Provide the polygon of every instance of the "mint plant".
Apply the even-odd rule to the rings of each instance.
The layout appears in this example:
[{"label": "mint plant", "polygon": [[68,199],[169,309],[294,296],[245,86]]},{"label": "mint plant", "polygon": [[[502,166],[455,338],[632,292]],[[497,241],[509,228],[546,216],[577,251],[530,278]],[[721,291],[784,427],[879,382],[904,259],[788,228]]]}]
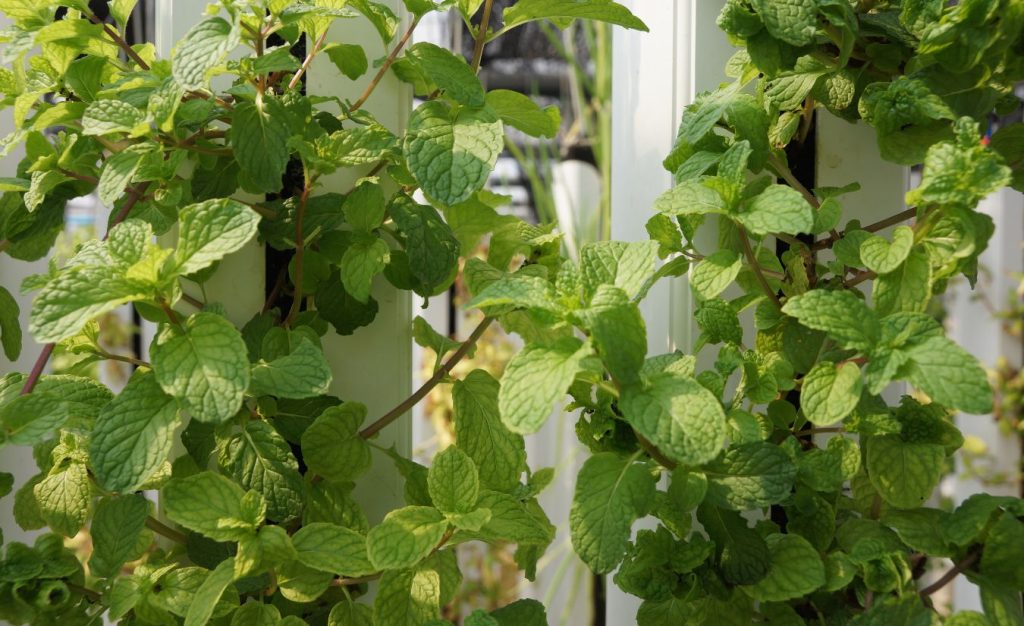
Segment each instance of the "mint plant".
[{"label": "mint plant", "polygon": [[[121,33],[133,2],[112,0],[113,25],[102,23],[82,1],[0,0],[10,19],[1,85],[18,127],[2,147],[26,146],[16,177],[2,180],[0,250],[21,261],[42,258],[53,245],[67,199],[94,191],[114,206],[109,233],[22,286],[36,293],[29,332],[46,346],[32,373],[7,375],[0,383],[0,425],[6,445],[31,445],[41,472],[14,492],[13,509],[22,528],[50,530],[32,546],[8,543],[0,561],[0,617],[18,623],[91,623],[101,616],[128,624],[438,624],[462,578],[455,550],[466,541],[516,544],[516,563],[531,577],[555,530],[536,500],[551,474],[528,467],[523,442],[569,394],[581,414],[577,434],[593,453],[580,471],[570,522],[574,548],[591,568],[644,600],[637,623],[934,623],[932,595],[959,574],[981,585],[985,614],[955,614],[948,624],[1019,624],[1024,505],[1018,499],[976,495],[952,512],[925,506],[961,440],[949,412],[987,413],[993,401],[984,370],[923,309],[954,275],[972,276],[993,226],[974,206],[993,189],[1021,182],[1020,125],[999,130],[990,149],[981,145],[978,121],[1009,104],[1010,85],[1024,77],[1024,2],[1017,0],[938,1],[729,0],[720,23],[741,48],[727,68],[734,81],[689,106],[667,166],[679,183],[658,200],[648,242],[589,244],[568,262],[553,229],[498,214],[503,198],[482,189],[502,147],[505,124],[537,136],[551,135],[558,116],[509,91],[486,91],[476,77],[485,43],[531,20],[593,19],[642,30],[645,25],[611,0],[521,0],[495,16],[491,0],[406,0],[410,26],[376,2],[222,1],[161,60],[150,45],[129,46]],[[418,321],[413,336],[440,354],[434,375],[416,394],[381,417],[327,394],[334,375],[323,354],[322,337],[370,325],[378,310],[370,286],[380,275],[395,287],[430,298],[462,279],[485,319],[464,343],[456,343]],[[816,110],[873,125],[882,155],[900,163],[924,163],[922,182],[890,219],[866,225],[843,213],[843,195],[855,188],[809,189],[789,170],[785,148],[804,140]],[[41,374],[56,345],[94,360],[117,359],[97,342],[96,317],[128,302],[160,327],[148,356],[118,395],[88,377]],[[216,293],[194,298],[222,261],[254,238],[293,257],[283,284],[241,329],[226,319]],[[696,354],[649,355],[639,304],[656,281],[688,273],[699,304],[699,351],[715,358],[699,369]],[[451,386],[457,441],[427,468],[375,444],[373,437],[438,385]],[[372,71],[362,48],[326,40],[330,23],[359,15],[368,20],[389,47],[363,94],[351,102],[305,94],[302,76],[321,53],[351,80]],[[405,505],[370,523],[351,493],[376,452],[387,454],[405,478]],[[450,373],[495,321],[526,342],[499,380],[481,369],[455,380]],[[408,39],[422,17],[434,10],[458,10],[477,38],[473,60]],[[401,136],[382,126],[363,105],[389,71],[424,97]],[[474,611],[465,624],[547,624],[542,605],[523,599],[491,613]],[[10,358],[22,345],[14,299],[0,291],[0,337]],[[341,169],[358,177],[346,194],[324,192],[322,180]],[[893,381],[908,381],[922,393],[890,404],[881,394]],[[93,541],[86,561],[64,545],[85,526]],[[931,561],[943,557],[956,565],[933,583],[919,583]],[[697,231],[716,224],[719,246],[701,251]],[[758,332],[750,345],[739,319],[752,315]],[[650,514],[658,527],[633,533],[634,522]],[[491,243],[485,259],[469,254],[486,235]],[[141,491],[159,492],[160,519]],[[790,245],[780,259],[769,246],[774,239]],[[308,48],[302,59],[290,51],[302,39]]]}]

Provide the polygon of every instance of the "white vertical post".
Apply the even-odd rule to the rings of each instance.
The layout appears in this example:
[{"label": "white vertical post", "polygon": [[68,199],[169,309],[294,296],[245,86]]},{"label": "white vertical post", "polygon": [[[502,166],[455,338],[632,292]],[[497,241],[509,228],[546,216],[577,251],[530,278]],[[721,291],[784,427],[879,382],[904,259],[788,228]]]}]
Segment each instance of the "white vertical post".
[{"label": "white vertical post", "polygon": [[[672,176],[662,167],[662,161],[671,151],[684,107],[700,92],[715,88],[726,79],[724,72],[725,63],[734,51],[715,23],[724,0],[629,0],[622,2],[650,27],[650,33],[615,29],[613,42],[612,153],[612,239],[636,242],[649,239],[644,226],[653,213],[654,200],[673,185]],[[692,315],[694,305],[686,280],[661,281],[641,306],[647,326],[649,354],[661,354],[677,348],[688,350],[693,346],[697,334]],[[609,577],[607,586],[607,624],[633,624],[640,601],[618,590]]]}]

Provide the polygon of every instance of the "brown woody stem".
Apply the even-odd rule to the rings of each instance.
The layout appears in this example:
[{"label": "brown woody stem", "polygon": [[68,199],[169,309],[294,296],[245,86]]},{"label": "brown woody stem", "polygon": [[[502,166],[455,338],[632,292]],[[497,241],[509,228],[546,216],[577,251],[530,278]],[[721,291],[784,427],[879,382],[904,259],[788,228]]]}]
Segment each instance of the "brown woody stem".
[{"label": "brown woody stem", "polygon": [[980,553],[976,550],[971,552],[960,561],[954,564],[954,566],[935,582],[921,590],[919,593],[922,598],[926,598],[932,595],[941,589],[953,580],[960,574],[964,572],[976,563],[980,557]]},{"label": "brown woody stem", "polygon": [[136,53],[122,36],[108,24],[103,21],[94,14],[89,11],[88,18],[95,24],[101,25],[104,31],[113,41],[116,45],[122,49],[129,58],[133,61],[143,70],[149,70],[150,66]]},{"label": "brown woody stem", "polygon": [[401,51],[408,42],[419,23],[421,17],[417,16],[413,20],[408,28],[382,65],[374,77],[361,95],[349,109],[349,113],[359,110],[366,102],[397,58]]},{"label": "brown woody stem", "polygon": [[316,41],[312,50],[306,57],[302,65],[293,77],[289,83],[288,89],[294,89],[298,84],[302,77],[308,70],[314,58],[322,47],[326,39],[327,31],[325,30]]},{"label": "brown woody stem", "polygon": [[475,72],[479,70],[481,65],[493,5],[493,0],[485,0],[481,21],[478,28],[477,36],[475,41],[474,52],[472,63],[472,68]]}]

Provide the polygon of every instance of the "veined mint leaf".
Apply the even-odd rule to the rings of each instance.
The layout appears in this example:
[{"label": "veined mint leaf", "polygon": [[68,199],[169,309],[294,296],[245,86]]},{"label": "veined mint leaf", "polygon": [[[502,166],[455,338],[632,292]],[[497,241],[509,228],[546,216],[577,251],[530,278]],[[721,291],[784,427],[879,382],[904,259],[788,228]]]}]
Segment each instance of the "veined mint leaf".
[{"label": "veined mint leaf", "polygon": [[445,95],[462,104],[471,107],[482,107],[485,103],[485,96],[483,88],[477,75],[464,59],[436,45],[426,42],[419,42],[410,47],[405,55],[414,61],[432,82],[444,91]]},{"label": "veined mint leaf", "polygon": [[742,261],[740,255],[730,250],[722,249],[708,256],[696,265],[690,275],[690,286],[697,295],[703,299],[708,299],[716,297],[724,291],[737,277],[742,267]]},{"label": "veined mint leaf", "polygon": [[144,158],[152,149],[145,143],[137,147],[133,146],[113,155],[107,159],[104,165],[97,188],[100,199],[105,205],[112,206],[124,193],[126,188],[131,182]]},{"label": "veined mint leaf", "polygon": [[190,530],[197,532],[217,541],[237,541],[254,533],[262,522],[265,504],[256,492],[247,492],[226,477],[207,471],[184,478],[176,478],[167,483],[162,493],[164,497],[162,503],[167,516],[173,521]]},{"label": "veined mint leaf", "polygon": [[67,537],[74,537],[85,524],[89,514],[91,490],[88,472],[84,463],[72,462],[66,469],[52,473],[41,480],[33,489],[39,512],[46,523],[52,530]]},{"label": "veined mint leaf", "polygon": [[728,208],[723,199],[716,192],[699,180],[687,180],[661,195],[655,202],[655,209],[659,212],[671,216],[714,214],[728,214]]},{"label": "veined mint leaf", "polygon": [[290,155],[287,144],[291,133],[288,124],[288,112],[278,98],[267,97],[262,100],[262,105],[246,102],[236,107],[228,136],[231,142],[234,154],[243,175],[240,182],[243,189],[252,193],[275,193],[281,190],[282,180]]},{"label": "veined mint leaf", "polygon": [[806,375],[801,392],[801,404],[805,415],[813,424],[821,426],[830,425],[842,420],[854,410],[861,398],[862,382],[859,368],[855,363],[849,362],[839,365],[825,361],[819,363]]},{"label": "veined mint leaf", "polygon": [[860,257],[866,267],[880,275],[887,274],[897,269],[907,258],[913,246],[914,238],[913,230],[906,226],[897,226],[893,232],[893,239],[891,243],[884,238],[873,234],[860,244]]},{"label": "veined mint leaf", "polygon": [[390,255],[390,249],[386,242],[375,236],[367,235],[362,237],[357,237],[345,251],[340,264],[340,275],[346,290],[351,296],[362,303],[366,303],[369,299],[374,277],[383,272],[389,261]]},{"label": "veined mint leaf", "polygon": [[795,234],[813,232],[814,213],[812,208],[799,192],[785,185],[772,185],[753,199],[742,212],[734,215],[735,219],[755,235],[765,235],[773,233]]},{"label": "veined mint leaf", "polygon": [[630,301],[628,295],[621,289],[608,285],[599,285],[588,308],[574,313],[582,328],[588,331],[598,353],[612,377],[620,385],[638,382],[647,352],[647,341],[646,328],[638,306]]},{"label": "veined mint leaf", "polygon": [[530,21],[542,19],[550,19],[561,25],[572,19],[586,19],[607,22],[635,30],[648,31],[647,26],[623,6],[610,0],[590,0],[586,2],[579,2],[575,0],[523,0],[504,10],[503,19],[506,30]]},{"label": "veined mint leaf", "polygon": [[149,505],[146,499],[140,495],[133,494],[117,497],[105,498],[97,505],[90,528],[93,550],[89,563],[91,572],[98,577],[111,577],[118,573],[120,566],[135,556],[138,549],[139,537],[145,527],[145,521],[149,514]]},{"label": "veined mint leaf", "polygon": [[764,578],[770,567],[770,553],[763,537],[756,531],[748,526],[747,520],[738,513],[705,503],[697,509],[697,518],[710,537],[719,547],[719,563],[724,579],[734,584],[748,585],[753,584]]},{"label": "veined mint leaf", "polygon": [[549,345],[531,345],[526,347],[511,360],[503,376],[498,401],[502,421],[513,433],[526,434],[536,432],[551,413],[555,403],[564,398],[578,371],[583,360],[592,354],[592,346],[575,338],[565,338]]},{"label": "veined mint leaf", "polygon": [[594,295],[600,285],[609,284],[622,289],[631,298],[635,298],[640,292],[646,281],[654,272],[657,259],[657,243],[651,241],[626,243],[622,242],[601,242],[585,245],[580,252],[580,267],[582,271],[584,291],[588,299]]},{"label": "veined mint leaf", "polygon": [[239,44],[239,28],[220,17],[210,17],[195,25],[176,45],[171,56],[172,72],[174,77],[185,90],[202,90],[209,88],[208,73],[223,62],[227,54]]},{"label": "veined mint leaf", "polygon": [[407,196],[401,195],[392,202],[389,208],[390,215],[405,238],[405,245],[409,258],[410,272],[420,283],[419,287],[423,295],[434,295],[438,289],[445,288],[450,285],[457,271],[459,252],[459,243],[449,225],[445,223],[433,207],[416,203]]},{"label": "veined mint leaf", "polygon": [[351,529],[328,523],[312,523],[304,526],[292,536],[292,542],[298,554],[298,560],[308,567],[333,574],[351,577],[366,576],[377,571],[367,557],[367,540],[365,536]]},{"label": "veined mint leaf", "polygon": [[783,308],[783,312],[798,319],[804,326],[825,332],[842,347],[863,352],[869,352],[879,339],[881,331],[880,324],[876,316],[859,297],[848,291],[833,291],[817,289],[788,300]]},{"label": "veined mint leaf", "polygon": [[222,597],[232,582],[234,571],[234,558],[230,557],[220,562],[209,574],[196,591],[185,617],[185,626],[204,626],[209,621]]},{"label": "veined mint leaf", "polygon": [[818,13],[818,3],[814,0],[753,0],[752,4],[764,23],[766,29],[772,36],[795,46],[802,46],[812,43],[817,29]]},{"label": "veined mint leaf", "polygon": [[454,428],[458,447],[474,461],[479,471],[480,482],[485,487],[506,492],[517,486],[526,465],[525,445],[522,436],[510,432],[501,421],[498,406],[499,384],[488,372],[477,369],[455,383],[452,392],[454,408]]},{"label": "veined mint leaf", "polygon": [[579,474],[570,516],[570,526],[573,546],[580,558],[596,573],[610,573],[622,561],[629,543],[633,523],[649,511],[655,497],[655,481],[647,466],[635,463],[633,457],[627,458],[614,453],[599,453],[587,460]]},{"label": "veined mint leaf", "polygon": [[741,511],[759,508],[780,502],[788,496],[797,472],[797,468],[783,449],[773,444],[758,442],[730,447],[721,458],[706,466],[705,473],[708,479],[707,497],[709,502],[722,507]]},{"label": "veined mint leaf", "polygon": [[342,206],[346,222],[358,230],[370,232],[379,227],[382,223],[386,214],[386,198],[380,185],[370,180],[364,180],[347,195]]},{"label": "veined mint leaf", "polygon": [[180,224],[178,245],[175,254],[178,274],[192,274],[206,268],[243,247],[256,234],[260,218],[254,211],[239,202],[228,199],[214,199],[188,206],[182,209],[179,215]]},{"label": "veined mint leaf", "polygon": [[13,399],[0,406],[0,427],[2,427],[4,441],[18,445],[34,445],[41,442],[52,430],[64,424],[69,419],[69,406],[60,396],[37,391],[31,394],[18,396],[11,395]]},{"label": "veined mint leaf", "polygon": [[218,464],[224,473],[233,477],[242,487],[262,494],[267,503],[267,518],[283,523],[297,516],[302,507],[304,487],[298,469],[298,463],[291,451],[290,446],[270,424],[264,421],[249,421],[243,429],[222,444]]},{"label": "veined mint leaf", "polygon": [[258,396],[267,395],[290,399],[302,399],[314,397],[326,393],[333,377],[332,371],[322,351],[304,336],[299,341],[298,345],[291,353],[273,360],[268,363],[261,362],[252,367],[250,392]]},{"label": "veined mint leaf", "polygon": [[439,573],[431,568],[386,571],[382,577],[374,603],[373,618],[375,624],[386,624],[396,626],[421,626],[436,618],[440,609],[441,581]]},{"label": "veined mint leaf", "polygon": [[716,397],[692,378],[669,372],[663,372],[649,377],[644,383],[623,388],[620,406],[624,418],[657,448],[672,459],[684,465],[699,465],[712,460],[719,454],[726,438],[726,419],[724,410]]},{"label": "veined mint leaf", "polygon": [[369,559],[376,570],[399,570],[414,566],[428,556],[439,544],[447,528],[447,523],[441,513],[435,508],[422,506],[411,506],[395,510],[387,514],[381,524],[371,529],[367,537],[367,543]]},{"label": "veined mint leaf", "polygon": [[36,298],[31,315],[29,329],[39,343],[59,342],[78,333],[87,322],[126,303],[151,297],[154,290],[152,285],[146,282],[126,278],[114,266],[78,266],[64,270],[46,284]]},{"label": "veined mint leaf", "polygon": [[930,260],[928,254],[920,250],[912,250],[902,264],[894,270],[875,279],[872,286],[872,296],[876,309],[881,316],[901,312],[923,312],[932,296],[932,284],[933,280]]},{"label": "veined mint leaf", "polygon": [[439,510],[446,513],[468,513],[475,510],[480,486],[479,476],[476,465],[471,458],[455,446],[450,446],[435,456],[428,474],[428,487],[431,499]]},{"label": "veined mint leaf", "polygon": [[504,123],[517,129],[533,137],[555,138],[561,126],[561,116],[557,107],[549,106],[542,109],[528,96],[515,91],[499,89],[488,92],[486,96],[486,102],[494,110]]},{"label": "veined mint leaf", "polygon": [[326,46],[323,51],[340,72],[351,80],[356,80],[367,72],[369,65],[365,51],[361,46],[354,44],[333,43]]},{"label": "veined mint leaf", "polygon": [[753,585],[744,588],[745,592],[755,599],[763,601],[782,601],[806,596],[824,585],[826,581],[824,565],[816,549],[805,538],[795,534],[773,534],[766,538],[771,557],[771,566],[766,576]]},{"label": "veined mint leaf", "polygon": [[944,472],[946,455],[942,445],[930,443],[907,443],[895,435],[884,435],[870,438],[867,443],[866,458],[866,468],[872,484],[887,504],[899,508],[915,508],[921,506],[931,495]]},{"label": "veined mint leaf", "polygon": [[374,626],[374,622],[373,609],[368,605],[347,601],[341,601],[332,608],[328,617],[327,626]]},{"label": "veined mint leaf", "polygon": [[328,408],[302,434],[301,445],[304,460],[310,471],[332,482],[341,483],[352,481],[368,469],[371,463],[370,449],[364,440],[359,436],[358,431],[366,416],[367,411],[365,406],[355,402],[347,402],[339,406]]},{"label": "veined mint leaf", "polygon": [[466,308],[479,308],[487,311],[492,307],[536,308],[550,310],[557,310],[557,305],[552,298],[550,284],[546,279],[528,274],[515,273],[502,276],[479,291],[478,295],[466,304]]},{"label": "veined mint leaf", "polygon": [[222,423],[234,416],[240,409],[245,391],[249,388],[250,374],[245,343],[236,327],[220,315],[200,312],[187,319],[181,330],[169,325],[158,336],[151,349],[154,375],[165,392],[179,400],[183,409],[200,421]]},{"label": "veined mint leaf", "polygon": [[92,432],[90,442],[90,459],[98,482],[107,490],[124,493],[137,490],[166,462],[173,443],[173,433],[180,423],[178,407],[174,399],[163,392],[153,373],[139,370],[135,372],[123,391],[102,409]]},{"label": "veined mint leaf", "polygon": [[980,569],[983,574],[999,580],[1007,588],[1018,589],[1024,586],[1024,574],[1020,565],[1021,558],[1024,558],[1024,523],[1018,520],[1016,515],[1004,511],[988,532],[982,554]]},{"label": "veined mint leaf", "polygon": [[145,122],[145,112],[122,100],[108,99],[94,101],[87,106],[82,118],[83,135],[105,135],[115,133],[125,133],[135,136],[143,134],[149,129]]},{"label": "veined mint leaf", "polygon": [[16,301],[7,289],[0,286],[0,344],[3,348],[4,354],[9,361],[16,361],[20,355],[22,347],[22,334],[19,317],[20,309]]},{"label": "veined mint leaf", "polygon": [[936,402],[949,408],[956,408],[968,413],[981,414],[988,413],[992,407],[992,391],[985,372],[974,357],[945,337],[932,337],[906,350],[913,364],[908,377],[911,383],[928,394]]},{"label": "veined mint leaf", "polygon": [[495,112],[489,108],[453,108],[442,101],[434,100],[422,104],[414,111],[410,120],[403,150],[411,172],[427,195],[446,205],[452,205],[463,201],[483,187],[503,147],[503,127]]}]

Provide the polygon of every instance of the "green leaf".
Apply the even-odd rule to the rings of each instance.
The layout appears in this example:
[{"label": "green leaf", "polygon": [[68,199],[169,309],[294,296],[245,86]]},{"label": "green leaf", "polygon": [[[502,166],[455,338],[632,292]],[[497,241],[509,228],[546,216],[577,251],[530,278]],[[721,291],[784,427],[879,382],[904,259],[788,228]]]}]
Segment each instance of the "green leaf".
[{"label": "green leaf", "polygon": [[341,278],[347,292],[358,301],[365,303],[369,300],[374,277],[381,273],[389,262],[390,250],[386,242],[376,236],[369,235],[362,237],[357,237],[346,250],[341,260],[340,267]]},{"label": "green leaf", "polygon": [[895,435],[874,436],[867,442],[866,457],[866,468],[872,484],[887,504],[899,508],[915,508],[920,506],[931,496],[945,469],[945,451],[942,445],[930,443],[907,443]]},{"label": "green leaf", "polygon": [[915,250],[910,252],[905,262],[896,269],[875,279],[872,288],[872,295],[875,306],[880,315],[886,315],[898,312],[924,312],[932,295],[932,280],[931,265],[928,255],[923,251]]},{"label": "green leaf", "polygon": [[428,487],[431,499],[436,507],[444,513],[468,513],[475,510],[480,487],[479,476],[476,465],[471,458],[455,446],[450,446],[435,456],[428,474]]},{"label": "green leaf", "polygon": [[992,408],[992,391],[984,370],[973,356],[945,337],[934,336],[906,350],[912,364],[908,376],[911,383],[929,395],[933,401],[950,408],[959,409],[967,413],[982,414],[990,412]]},{"label": "green leaf", "polygon": [[486,96],[486,102],[497,114],[506,125],[511,126],[533,137],[554,138],[559,132],[561,125],[561,115],[557,107],[553,105],[542,109],[527,95],[509,90],[498,89],[488,92]]},{"label": "green leaf", "polygon": [[109,5],[110,14],[115,20],[119,24],[123,27],[127,25],[128,20],[137,4],[137,0],[110,0]]},{"label": "green leaf", "polygon": [[370,450],[366,442],[359,436],[358,431],[367,414],[366,407],[358,403],[348,402],[340,406],[327,408],[302,434],[301,445],[304,460],[310,471],[332,482],[341,483],[352,481],[367,470],[371,464]]},{"label": "green leaf", "polygon": [[588,299],[594,295],[601,284],[608,284],[620,288],[631,298],[635,298],[641,291],[648,278],[654,273],[657,260],[657,244],[651,241],[626,243],[620,242],[601,242],[584,245],[580,252],[580,266],[583,276],[584,291]]},{"label": "green leaf", "polygon": [[715,505],[740,511],[760,508],[781,502],[788,497],[798,469],[783,449],[777,445],[761,442],[734,446],[728,449],[722,457],[706,466],[705,473],[708,479],[707,500]]},{"label": "green leaf", "polygon": [[774,37],[796,46],[802,46],[812,43],[817,29],[817,2],[813,0],[753,0],[752,4],[764,23],[767,30]]},{"label": "green leaf", "polygon": [[281,190],[283,176],[289,160],[290,153],[287,144],[290,133],[287,111],[278,99],[269,97],[262,100],[262,106],[252,103],[244,103],[236,107],[233,118],[233,123],[228,133],[236,160],[241,169],[242,176],[240,180],[242,188],[251,193],[275,193]]},{"label": "green leaf", "polygon": [[280,612],[275,606],[257,601],[246,603],[234,612],[229,626],[278,626],[285,623],[281,621]]},{"label": "green leaf", "polygon": [[698,180],[687,180],[661,195],[655,202],[655,209],[659,212],[671,216],[716,214],[728,214],[728,208],[718,193]]},{"label": "green leaf", "polygon": [[143,158],[152,151],[150,147],[143,144],[139,147],[130,147],[109,157],[104,164],[103,170],[97,187],[100,199],[105,205],[112,206],[122,196],[138,170]]},{"label": "green leaf", "polygon": [[480,482],[484,487],[500,491],[507,491],[519,485],[520,478],[526,467],[526,457],[523,437],[512,433],[502,423],[498,407],[499,383],[486,371],[478,369],[473,371],[463,379],[455,382],[452,393],[454,408],[454,429],[458,448],[474,461],[479,471]]},{"label": "green leaf", "polygon": [[405,55],[416,63],[432,83],[436,85],[449,97],[463,105],[476,108],[481,107],[485,104],[485,93],[477,75],[464,59],[436,45],[426,42],[419,42],[410,47]]},{"label": "green leaf", "polygon": [[701,299],[708,299],[716,297],[724,291],[737,277],[742,267],[742,260],[739,254],[730,250],[722,249],[708,256],[695,266],[690,274],[690,287]]},{"label": "green leaf", "polygon": [[234,558],[228,558],[219,563],[215,569],[211,572],[196,591],[185,618],[184,626],[203,626],[209,621],[222,597],[232,582],[234,570]]},{"label": "green leaf", "polygon": [[801,391],[801,407],[808,420],[815,425],[824,426],[833,424],[843,419],[852,412],[859,402],[862,388],[862,382],[859,368],[855,363],[849,362],[838,365],[824,360],[813,367],[806,376]]},{"label": "green leaf", "polygon": [[230,476],[244,488],[262,494],[267,503],[267,518],[277,521],[286,521],[297,516],[303,505],[304,488],[298,465],[289,445],[271,425],[264,421],[249,421],[244,428],[222,444],[218,464],[222,471]]},{"label": "green leaf", "polygon": [[907,258],[913,246],[914,238],[913,230],[906,226],[899,226],[894,229],[892,243],[880,236],[872,235],[863,241],[860,246],[860,257],[866,267],[880,275],[887,274],[896,270]]},{"label": "green leaf", "polygon": [[122,100],[109,99],[94,101],[87,106],[81,120],[83,135],[105,135],[115,133],[128,133],[134,136],[143,134],[149,129],[145,122],[145,113],[141,110]]},{"label": "green leaf", "polygon": [[210,17],[194,25],[175,46],[171,56],[172,72],[175,79],[185,90],[205,90],[209,88],[209,73],[224,61],[226,55],[239,44],[239,28],[219,17]]},{"label": "green leaf", "polygon": [[1013,589],[1024,589],[1024,572],[1020,566],[1024,553],[1024,524],[1011,513],[1006,512],[1001,515],[989,531],[983,548],[980,568],[982,573],[986,576],[999,581],[1000,585]]},{"label": "green leaf", "polygon": [[637,305],[631,302],[625,292],[609,285],[600,285],[588,308],[574,313],[580,325],[590,336],[606,368],[614,380],[621,385],[638,382],[647,351],[647,338],[645,324]]},{"label": "green leaf", "polygon": [[333,574],[351,577],[365,576],[377,572],[367,557],[367,540],[365,536],[351,529],[328,523],[312,523],[304,526],[292,536],[292,542],[298,554],[297,559],[308,567]]},{"label": "green leaf", "polygon": [[580,558],[597,574],[610,573],[622,561],[628,547],[633,523],[648,513],[655,499],[655,481],[647,466],[635,463],[635,457],[626,458],[614,453],[598,453],[585,462],[579,474],[570,515],[570,530],[573,546]]},{"label": "green leaf", "polygon": [[436,508],[421,506],[411,506],[394,510],[388,513],[379,525],[371,529],[367,537],[367,543],[369,559],[376,570],[399,570],[414,566],[428,556],[439,544],[448,526],[444,517]]},{"label": "green leaf", "polygon": [[33,445],[39,443],[54,429],[64,424],[69,419],[69,407],[60,396],[42,393],[37,390],[33,394],[16,396],[10,401],[0,406],[0,425],[3,431],[3,441],[17,445]]},{"label": "green leaf", "polygon": [[374,620],[372,607],[363,604],[347,601],[341,601],[332,608],[327,621],[327,626],[374,626]]},{"label": "green leaf", "polygon": [[163,392],[153,373],[138,369],[133,375],[124,390],[102,409],[92,431],[89,450],[92,467],[98,482],[109,491],[126,493],[137,490],[166,463],[174,441],[172,435],[180,423],[178,407],[174,399]]},{"label": "green leaf", "polygon": [[261,362],[252,367],[252,379],[249,391],[256,396],[266,395],[290,399],[304,399],[318,396],[326,393],[333,378],[333,374],[321,349],[316,346],[307,338],[303,337],[291,353],[268,362]]},{"label": "green leaf", "polygon": [[187,206],[179,212],[179,240],[175,253],[176,271],[183,275],[196,273],[242,248],[256,233],[260,219],[258,214],[242,203],[228,199],[214,199]]},{"label": "green leaf", "polygon": [[505,30],[515,27],[528,22],[543,19],[555,20],[558,24],[578,18],[605,22],[637,30],[648,31],[647,26],[623,6],[610,0],[590,0],[586,2],[579,2],[575,0],[521,0],[505,10],[502,17]]},{"label": "green leaf", "polygon": [[91,485],[85,463],[72,463],[65,469],[47,476],[33,488],[39,511],[47,526],[54,531],[67,537],[74,537],[85,524],[89,514]]},{"label": "green leaf", "polygon": [[154,288],[147,282],[125,278],[122,270],[109,266],[81,266],[69,268],[61,272],[44,286],[35,300],[30,319],[29,330],[39,343],[56,343],[77,334],[87,322],[124,304],[136,300],[148,299],[152,294]]},{"label": "green leaf", "polygon": [[17,302],[7,289],[0,285],[0,343],[7,359],[13,362],[17,360],[21,353],[22,345],[22,334],[20,322],[20,309]]},{"label": "green leaf", "polygon": [[762,601],[783,601],[806,596],[824,585],[826,581],[824,565],[816,549],[803,537],[793,534],[773,534],[766,538],[771,557],[771,566],[766,576],[752,586],[745,587],[744,591],[754,599]]},{"label": "green leaf", "polygon": [[623,416],[637,431],[668,457],[683,465],[699,465],[713,460],[719,453],[726,439],[726,419],[724,410],[716,397],[692,378],[667,371],[649,377],[645,383],[626,387],[622,391],[620,406]]},{"label": "green leaf", "polygon": [[770,567],[770,552],[764,539],[755,529],[748,527],[747,520],[738,513],[704,503],[697,510],[697,518],[711,539],[717,544],[719,565],[725,580],[734,584],[753,584],[764,578]]},{"label": "green leaf", "polygon": [[164,486],[162,504],[168,518],[186,528],[216,541],[236,541],[252,535],[263,521],[263,508],[265,504],[256,492],[246,492],[226,477],[207,471],[183,478],[174,478]]},{"label": "green leaf", "polygon": [[370,232],[379,227],[383,223],[386,213],[386,200],[381,186],[371,180],[364,180],[351,191],[346,197],[342,206],[345,216],[346,222],[358,230]]},{"label": "green leaf", "polygon": [[457,269],[459,254],[459,243],[449,225],[445,223],[433,207],[416,203],[406,196],[401,196],[389,207],[390,215],[405,238],[405,247],[409,257],[410,269],[413,275],[421,284],[422,295],[433,295],[441,288],[446,288],[454,278]]},{"label": "green leaf", "polygon": [[366,73],[369,66],[365,51],[361,46],[353,44],[332,43],[325,47],[323,51],[340,72],[351,80],[356,80]]},{"label": "green leaf", "polygon": [[501,122],[491,108],[454,108],[442,101],[435,100],[424,103],[415,110],[410,118],[403,150],[410,171],[427,195],[443,204],[452,205],[464,201],[484,186],[503,147],[504,136]]},{"label": "green leaf", "polygon": [[816,289],[802,295],[789,299],[783,307],[783,312],[798,319],[802,325],[812,329],[824,331],[842,347],[868,353],[879,340],[881,329],[879,321],[874,312],[869,309],[862,299],[848,291],[832,291],[821,289]]},{"label": "green leaf", "polygon": [[111,577],[117,574],[124,563],[136,556],[140,536],[144,529],[146,520],[149,514],[149,503],[139,494],[101,499],[96,508],[90,528],[93,550],[89,563],[91,574],[101,577]]},{"label": "green leaf", "polygon": [[799,192],[785,185],[771,185],[751,201],[744,211],[735,215],[735,219],[756,236],[776,233],[796,234],[813,232],[814,213],[812,208]]},{"label": "green leaf", "polygon": [[534,344],[526,347],[512,358],[504,373],[498,398],[499,409],[502,421],[508,429],[515,433],[526,434],[537,432],[552,412],[553,405],[565,397],[584,359],[592,354],[591,345],[574,338],[568,337],[548,345]]},{"label": "green leaf", "polygon": [[385,572],[381,579],[374,603],[373,619],[376,624],[386,624],[390,626],[422,626],[437,616],[440,609],[441,583],[439,572],[431,569],[406,569]]},{"label": "green leaf", "polygon": [[183,409],[200,421],[222,423],[232,418],[241,408],[243,397],[250,384],[250,374],[245,343],[236,327],[218,314],[200,312],[185,320],[180,330],[172,325],[167,325],[157,338],[151,349],[153,368],[157,380],[166,393],[178,399]]}]

